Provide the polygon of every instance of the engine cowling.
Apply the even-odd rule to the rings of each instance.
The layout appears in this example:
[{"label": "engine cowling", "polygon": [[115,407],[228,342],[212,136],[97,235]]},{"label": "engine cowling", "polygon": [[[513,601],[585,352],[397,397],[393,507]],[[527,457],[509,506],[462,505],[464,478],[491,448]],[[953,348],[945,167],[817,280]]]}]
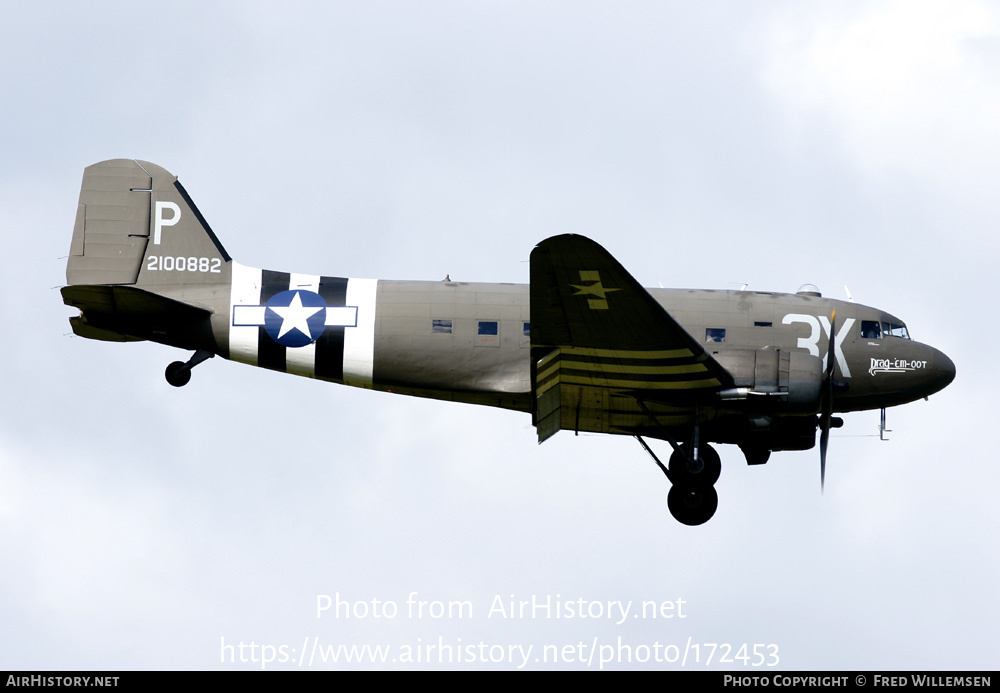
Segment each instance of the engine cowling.
[{"label": "engine cowling", "polygon": [[822,361],[819,357],[796,351],[781,349],[731,349],[713,353],[713,357],[730,372],[735,382],[735,390],[719,393],[723,399],[746,399],[767,398],[769,407],[777,411],[807,413],[819,411],[823,376]]}]

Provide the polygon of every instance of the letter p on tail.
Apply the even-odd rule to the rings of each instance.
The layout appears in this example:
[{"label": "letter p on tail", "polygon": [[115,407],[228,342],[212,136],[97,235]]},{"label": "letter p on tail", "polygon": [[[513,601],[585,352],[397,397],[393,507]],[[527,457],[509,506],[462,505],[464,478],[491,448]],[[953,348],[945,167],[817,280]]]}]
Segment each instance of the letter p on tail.
[{"label": "letter p on tail", "polygon": [[118,159],[98,163],[85,168],[67,268],[67,284],[72,285],[135,285],[155,291],[157,286],[228,283],[230,279],[230,257],[176,177],[158,165],[138,160]]}]

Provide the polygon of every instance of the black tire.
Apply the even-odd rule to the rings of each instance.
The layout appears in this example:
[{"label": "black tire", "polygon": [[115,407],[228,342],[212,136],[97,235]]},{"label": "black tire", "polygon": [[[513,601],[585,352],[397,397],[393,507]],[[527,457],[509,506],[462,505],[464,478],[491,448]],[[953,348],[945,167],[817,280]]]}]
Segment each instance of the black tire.
[{"label": "black tire", "polygon": [[187,384],[191,378],[191,370],[182,362],[176,361],[168,365],[165,372],[165,376],[168,383],[175,387],[181,387]]},{"label": "black tire", "polygon": [[688,458],[690,454],[690,446],[684,446],[687,457],[675,451],[671,454],[668,465],[672,484],[696,484],[710,486],[717,482],[721,474],[721,459],[717,452],[710,445],[704,444],[699,447],[699,458],[693,465]]},{"label": "black tire", "polygon": [[678,522],[690,526],[696,526],[706,523],[715,513],[718,506],[718,495],[714,487],[703,485],[689,485],[683,484],[672,486],[668,494],[667,501],[668,508],[671,514]]}]

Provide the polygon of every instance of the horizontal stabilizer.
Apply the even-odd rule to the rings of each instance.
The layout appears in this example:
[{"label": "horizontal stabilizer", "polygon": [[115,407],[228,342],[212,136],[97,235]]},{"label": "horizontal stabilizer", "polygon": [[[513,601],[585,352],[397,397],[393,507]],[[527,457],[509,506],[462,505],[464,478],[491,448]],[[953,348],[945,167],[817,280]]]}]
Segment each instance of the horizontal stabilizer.
[{"label": "horizontal stabilizer", "polygon": [[143,339],[126,335],[116,331],[95,327],[86,322],[82,316],[76,316],[69,319],[74,335],[100,341],[123,342],[146,341]]},{"label": "horizontal stabilizer", "polygon": [[206,320],[211,316],[211,311],[130,286],[100,285],[64,286],[61,290],[65,304],[81,309],[81,316],[70,319],[74,332],[80,336],[108,341],[130,341],[147,338],[143,335],[150,330],[182,326]]}]

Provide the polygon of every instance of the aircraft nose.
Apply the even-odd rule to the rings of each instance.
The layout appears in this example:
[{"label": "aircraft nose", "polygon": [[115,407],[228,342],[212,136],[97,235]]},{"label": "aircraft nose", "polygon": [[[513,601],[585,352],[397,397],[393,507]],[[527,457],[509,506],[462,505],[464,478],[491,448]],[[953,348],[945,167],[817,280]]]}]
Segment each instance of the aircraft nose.
[{"label": "aircraft nose", "polygon": [[942,352],[938,351],[936,355],[935,363],[938,374],[940,386],[939,389],[942,389],[951,383],[956,376],[956,368],[954,363],[947,355]]},{"label": "aircraft nose", "polygon": [[930,371],[929,386],[927,395],[937,392],[943,389],[953,381],[956,376],[956,368],[954,363],[947,355],[940,351],[932,348],[932,355],[930,367]]}]

